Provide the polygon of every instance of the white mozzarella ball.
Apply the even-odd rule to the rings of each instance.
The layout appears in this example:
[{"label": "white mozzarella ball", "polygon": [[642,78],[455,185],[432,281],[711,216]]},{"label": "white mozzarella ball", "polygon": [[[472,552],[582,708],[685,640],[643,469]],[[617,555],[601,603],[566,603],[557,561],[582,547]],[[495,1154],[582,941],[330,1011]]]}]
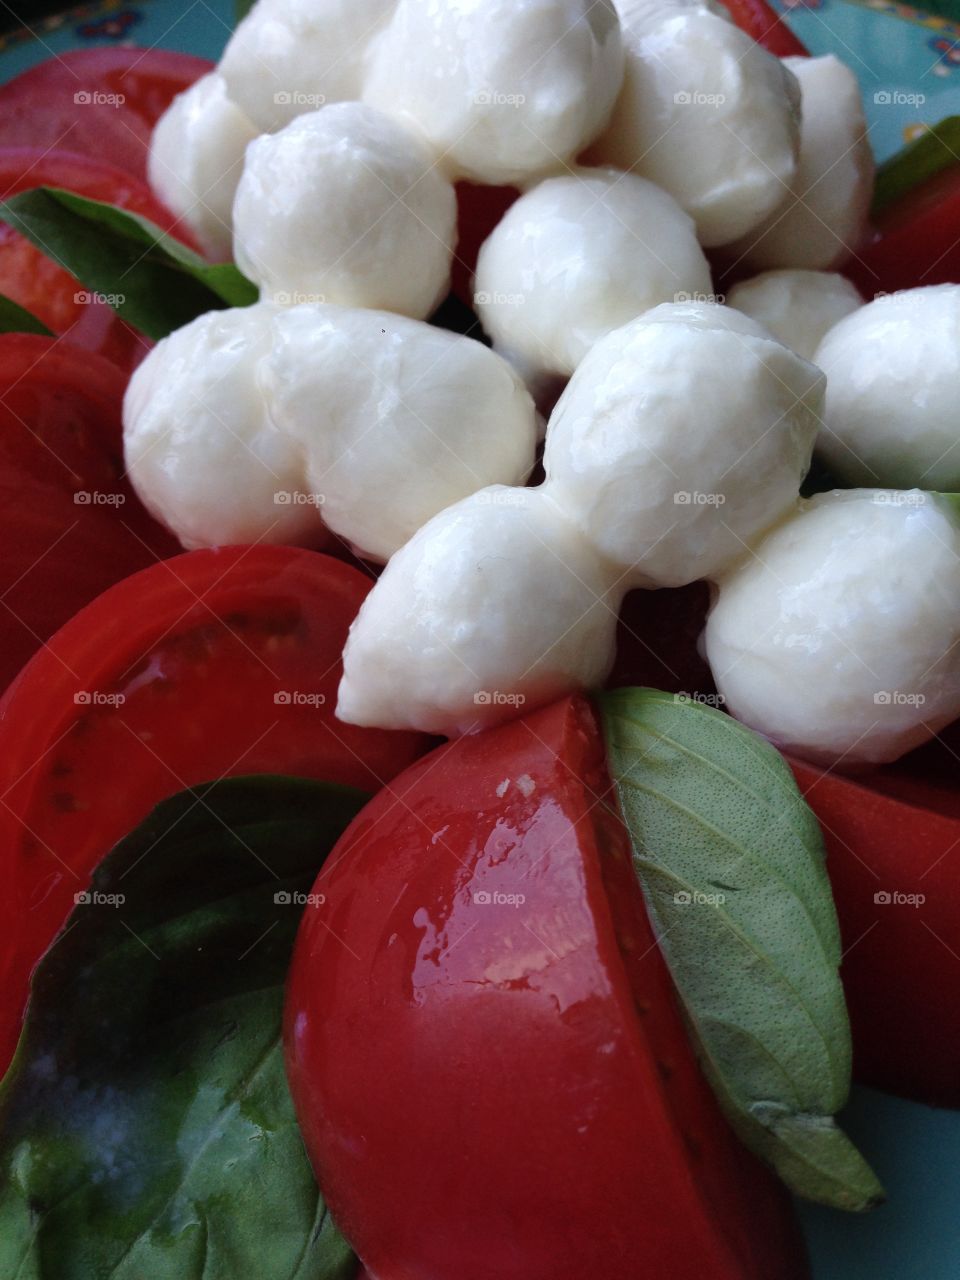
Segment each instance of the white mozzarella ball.
[{"label": "white mozzarella ball", "polygon": [[623,55],[618,19],[610,0],[400,0],[392,19],[373,45],[363,98],[384,110],[402,114],[425,134],[453,174],[492,184],[514,184],[564,164],[593,139],[606,122],[621,83]]},{"label": "white mozzarella ball", "polygon": [[261,289],[264,297],[287,304],[311,300],[394,311],[425,318],[448,292],[457,210],[454,186],[436,170],[425,144],[383,113],[355,101],[301,115],[278,133],[263,136],[250,146],[234,207],[234,247],[237,264]]},{"label": "white mozzarella ball", "polygon": [[607,129],[589,153],[589,160],[636,172],[666,189],[695,220],[700,242],[707,246],[724,245],[755,229],[782,201],[786,187],[796,175],[800,140],[799,87],[792,72],[745,33],[702,7],[675,9],[620,2],[626,56],[625,81]]},{"label": "white mozzarella ball", "polygon": [[568,692],[600,685],[612,667],[620,592],[613,584],[615,575],[540,490],[487,488],[436,516],[391,560],[361,609],[347,640],[337,713],[346,722],[383,727],[409,727],[449,736],[478,729],[551,701]]},{"label": "white mozzarella ball", "polygon": [[597,340],[652,307],[682,296],[708,295],[712,287],[709,266],[697,242],[693,223],[671,196],[645,179],[608,169],[588,169],[541,182],[514,202],[480,250],[475,281],[475,304],[484,327],[499,350],[530,372],[570,375]]},{"label": "white mozzarella ball", "polygon": [[226,81],[231,98],[239,104],[262,132],[277,130],[301,113],[312,111],[328,103],[359,98],[368,47],[394,9],[396,0],[259,0],[238,25],[226,47],[219,69]]},{"label": "white mozzarella ball", "polygon": [[722,583],[705,632],[706,652],[718,687],[731,713],[787,750],[829,765],[892,761],[919,744],[960,715],[960,530],[942,500],[918,491],[849,490],[822,494],[803,504],[801,513],[775,529]]},{"label": "white mozzarella ball", "polygon": [[391,314],[323,306],[303,306],[280,310],[273,322],[273,355],[261,368],[261,382],[275,424],[302,449],[309,491],[323,495],[323,514],[328,527],[374,559],[387,559],[437,512],[490,483],[521,484],[527,479],[535,460],[537,421],[532,399],[510,366],[482,344],[423,323]]},{"label": "white mozzarella ball", "polygon": [[257,364],[269,354],[272,308],[262,304],[250,308],[216,311],[203,315],[159,342],[131,376],[123,407],[125,460],[131,480],[145,506],[189,548],[261,541],[313,545],[325,538],[317,506],[299,499],[303,472],[299,446],[272,426],[257,384]]},{"label": "white mozzarella ball", "polygon": [[763,273],[736,285],[726,298],[728,304],[764,325],[776,339],[806,359],[813,361],[820,342],[831,328],[864,304],[856,287],[843,276],[833,273],[795,269],[784,269]]},{"label": "white mozzarella ball", "polygon": [[629,586],[679,586],[715,574],[744,554],[749,543],[797,503],[799,486],[808,468],[819,422],[824,380],[821,372],[773,339],[759,325],[734,310],[719,306],[666,304],[609,335],[590,352],[569,383],[548,424],[544,462],[549,490],[601,553],[619,565]]},{"label": "white mozzarella ball", "polygon": [[757,269],[788,267],[828,270],[844,262],[863,240],[873,189],[874,165],[857,79],[852,71],[832,55],[815,58],[790,57],[783,60],[801,83],[801,139],[798,171],[783,202],[759,228],[739,240],[733,249],[741,258]]},{"label": "white mozzarella ball", "polygon": [[828,377],[824,428],[818,441],[818,450],[835,473],[855,483],[921,487],[949,492],[960,491],[960,286],[947,284],[909,290],[876,299],[830,329],[814,357]]},{"label": "white mozzarella ball", "polygon": [[239,107],[228,98],[223,78],[213,71],[176,96],[153,130],[148,158],[148,177],[155,194],[171,211],[180,216],[196,238],[204,253],[214,261],[228,261],[231,255],[232,202],[242,173],[246,148],[258,132]]}]

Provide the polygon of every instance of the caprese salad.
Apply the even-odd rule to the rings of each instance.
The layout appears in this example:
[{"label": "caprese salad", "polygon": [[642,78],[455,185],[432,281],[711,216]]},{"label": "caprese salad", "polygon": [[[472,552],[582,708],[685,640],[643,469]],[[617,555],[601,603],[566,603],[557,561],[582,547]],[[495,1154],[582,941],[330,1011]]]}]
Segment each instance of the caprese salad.
[{"label": "caprese salad", "polygon": [[0,88],[0,684],[0,1275],[41,1280],[348,1280],[787,1280],[809,1274],[790,1194],[860,1214],[883,1201],[883,1184],[838,1122],[853,1078],[936,1105],[960,1106],[960,970],[942,957],[960,948],[960,737],[960,126],[945,120],[876,171],[854,70],[834,57],[812,57],[761,0],[260,0],[232,33],[218,65],[152,49],[87,50],[46,61]]}]

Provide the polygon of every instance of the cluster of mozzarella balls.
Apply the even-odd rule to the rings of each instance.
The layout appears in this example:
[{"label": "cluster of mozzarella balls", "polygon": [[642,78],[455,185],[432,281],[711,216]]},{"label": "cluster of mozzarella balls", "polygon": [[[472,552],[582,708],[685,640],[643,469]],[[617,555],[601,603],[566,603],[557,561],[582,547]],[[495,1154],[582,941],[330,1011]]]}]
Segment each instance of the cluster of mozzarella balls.
[{"label": "cluster of mozzarella balls", "polygon": [[[960,287],[923,288],[868,303],[834,269],[864,234],[874,172],[855,78],[836,58],[775,59],[708,0],[260,0],[232,37],[219,68],[177,99],[153,135],[150,179],[214,259],[232,257],[262,292],[254,307],[205,315],[157,345],[132,378],[123,413],[128,470],[146,505],[190,547],[260,540],[318,546],[334,534],[386,568],[352,626],[337,713],[351,723],[457,735],[606,679],[613,662],[618,612],[625,592],[710,580],[715,588],[704,648],[728,709],[783,746],[832,763],[892,760],[960,715],[960,528],[951,504],[926,490],[960,491]],[[424,323],[450,287],[460,178],[521,191],[479,252],[473,300],[494,350]],[[762,272],[716,299],[704,247]],[[837,478],[866,487],[798,498],[815,447]],[[547,423],[542,484],[527,488],[542,430],[533,395],[566,381]]]}]

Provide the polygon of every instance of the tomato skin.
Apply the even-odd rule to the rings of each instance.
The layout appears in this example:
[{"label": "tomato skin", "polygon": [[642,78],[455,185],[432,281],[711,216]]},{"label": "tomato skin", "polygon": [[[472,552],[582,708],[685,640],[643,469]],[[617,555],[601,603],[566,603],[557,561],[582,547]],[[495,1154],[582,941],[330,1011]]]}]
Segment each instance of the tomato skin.
[{"label": "tomato skin", "polygon": [[515,187],[487,186],[461,180],[456,185],[458,208],[458,237],[452,265],[452,289],[455,295],[470,308],[474,307],[473,286],[478,254],[482,245],[521,193]]},{"label": "tomato skin", "polygon": [[[645,912],[620,819],[596,798],[610,789],[598,728],[584,700],[568,699],[508,724],[440,747],[381,792],[348,829],[315,884],[325,901],[306,910],[289,979],[285,1023],[288,1076],[305,1141],[335,1219],[377,1279],[536,1280],[635,1280],[639,1274],[685,1280],[783,1280],[806,1273],[789,1206],[770,1175],[736,1142],[696,1066]],[[496,894],[524,895],[518,906],[489,899]]]},{"label": "tomato skin", "polygon": [[872,240],[843,267],[844,272],[869,299],[877,293],[945,283],[960,283],[960,166],[954,165],[929,179],[907,193],[875,219]]},{"label": "tomato skin", "polygon": [[74,617],[24,669],[0,703],[0,844],[5,870],[5,898],[16,903],[15,946],[6,957],[8,989],[17,993],[4,1009],[7,1036],[0,1035],[0,1067],[16,1036],[27,976],[66,919],[75,893],[83,889],[99,859],[162,799],[189,785],[243,773],[275,773],[320,778],[373,790],[411,762],[428,743],[421,735],[362,729],[335,721],[334,710],[346,632],[372,583],[363,574],[327,556],[294,548],[259,546],[196,551],[156,565],[118,584]]},{"label": "tomato skin", "polygon": [[[851,780],[793,760],[793,773],[822,826],[828,854],[828,867],[840,921],[844,952],[842,976],[852,1020],[855,1078],[866,1084],[937,1106],[960,1107],[960,818],[913,806]],[[877,901],[876,894],[923,895],[919,906],[906,901]]]},{"label": "tomato skin", "polygon": [[180,549],[176,541],[145,512],[125,476],[122,447],[121,404],[126,379],[110,362],[58,340],[32,335],[0,335],[0,599],[0,689],[4,688],[36,650],[81,607],[122,578]]},{"label": "tomato skin", "polygon": [[808,50],[793,33],[783,18],[764,0],[723,0],[724,5],[737,25],[770,52],[778,57],[797,56],[808,56]]},{"label": "tomato skin", "polygon": [[0,147],[30,146],[45,149],[64,148],[100,159],[146,182],[146,162],[153,125],[175,96],[214,68],[207,60],[167,50],[123,47],[71,50],[33,66],[0,87]]},{"label": "tomato skin", "polygon": [[699,639],[703,632],[710,606],[711,592],[709,585],[701,581],[679,588],[631,591],[625,598],[619,617],[616,662],[607,683],[608,688],[647,686],[672,692],[708,695],[715,688],[709,666],[699,651]]},{"label": "tomato skin", "polygon": [[[95,299],[76,278],[7,224],[0,224],[0,290],[38,317],[55,334],[68,336],[72,344],[101,354],[125,370],[134,369],[153,344],[121,319],[109,304]],[[144,183],[102,161],[69,152],[26,147],[0,148],[0,199],[44,185],[62,187],[89,198],[113,204],[146,217],[196,249],[194,241],[165,207],[155,198]]]}]

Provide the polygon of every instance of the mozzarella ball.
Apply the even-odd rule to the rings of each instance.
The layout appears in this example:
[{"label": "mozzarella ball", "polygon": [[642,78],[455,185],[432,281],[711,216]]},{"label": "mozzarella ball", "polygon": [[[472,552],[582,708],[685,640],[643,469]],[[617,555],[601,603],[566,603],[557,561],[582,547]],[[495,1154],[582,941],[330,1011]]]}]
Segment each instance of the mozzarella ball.
[{"label": "mozzarella ball", "polygon": [[262,133],[277,130],[300,114],[334,102],[359,98],[368,47],[395,7],[396,0],[260,0],[238,25],[226,47],[219,66],[231,98],[240,105]]},{"label": "mozzarella ball", "polygon": [[228,97],[222,76],[214,72],[206,75],[176,97],[158,121],[152,134],[148,159],[148,181],[159,199],[186,224],[207,256],[214,261],[230,260],[232,241],[232,209],[235,192],[243,170],[245,149],[257,132],[253,124]]},{"label": "mozzarella ball", "polygon": [[720,306],[667,304],[619,329],[597,344],[575,373],[548,423],[544,463],[549,491],[604,556],[618,564],[629,586],[678,586],[716,574],[745,553],[749,543],[796,504],[799,486],[808,468],[819,421],[824,381],[821,372],[770,337],[759,325],[732,309]]},{"label": "mozzarella ball", "polygon": [[692,221],[669,195],[645,179],[608,169],[588,169],[543,181],[515,201],[481,248],[475,280],[475,305],[484,328],[501,351],[529,373],[570,375],[597,340],[650,308],[681,295],[708,295],[712,287],[709,266],[698,244]]},{"label": "mozzarella ball", "polygon": [[523,484],[534,465],[538,422],[530,395],[508,364],[479,342],[416,321],[384,313],[310,305],[280,310],[274,319],[272,357],[262,366],[260,382],[276,426],[302,449],[308,490],[323,495],[323,514],[328,527],[373,559],[387,559],[437,512],[490,483]]},{"label": "mozzarella ball", "polygon": [[589,160],[636,172],[667,190],[694,219],[700,241],[707,246],[725,245],[756,228],[783,200],[785,190],[796,174],[800,139],[799,86],[793,73],[735,25],[703,8],[666,9],[619,0],[626,59],[624,83],[608,127],[589,153]]},{"label": "mozzarella ball", "polygon": [[615,575],[540,490],[493,487],[479,492],[436,516],[390,561],[350,629],[336,714],[349,723],[385,727],[414,727],[433,733],[453,735],[484,727],[549,702],[566,693],[603,683],[613,663],[618,608],[622,592],[613,586]]},{"label": "mozzarella ball", "polygon": [[434,167],[425,145],[383,113],[355,101],[301,115],[276,134],[261,137],[250,146],[234,207],[234,253],[239,268],[261,287],[263,296],[285,304],[311,300],[395,311],[420,318],[426,317],[448,292],[457,212],[455,189]]},{"label": "mozzarella ball", "polygon": [[784,749],[828,765],[891,761],[929,738],[960,714],[960,531],[948,508],[932,495],[914,491],[850,490],[821,494],[802,504],[801,513],[775,529],[723,580],[705,632],[706,652],[718,687],[732,713]]},{"label": "mozzarella ball", "polygon": [[611,0],[400,0],[392,19],[372,47],[363,98],[384,110],[403,115],[424,133],[454,175],[489,184],[514,184],[564,164],[592,140],[606,122],[622,81],[623,52],[618,21]]},{"label": "mozzarella ball", "polygon": [[733,247],[739,258],[757,269],[788,267],[828,270],[842,263],[855,251],[863,238],[873,190],[874,164],[857,79],[853,72],[833,55],[815,58],[789,57],[783,60],[799,80],[801,93],[801,138],[798,170],[784,200],[758,229],[748,234]]},{"label": "mozzarella ball", "polygon": [[727,296],[728,304],[764,325],[777,340],[806,359],[813,361],[822,338],[837,323],[861,307],[863,301],[856,287],[844,277],[838,274],[798,269],[785,269],[763,273],[736,285]]},{"label": "mozzarella ball", "polygon": [[912,486],[949,492],[960,491],[960,286],[947,284],[909,290],[876,299],[836,325],[819,345],[815,359],[828,377],[824,427],[817,448],[834,473],[854,483]]},{"label": "mozzarella ball", "polygon": [[325,538],[317,506],[301,499],[302,464],[298,445],[273,427],[257,385],[257,364],[270,353],[272,308],[261,304],[257,307],[209,312],[168,336],[153,348],[132,375],[123,405],[125,462],[134,487],[147,509],[176,535],[186,548],[258,542],[316,545]]}]

